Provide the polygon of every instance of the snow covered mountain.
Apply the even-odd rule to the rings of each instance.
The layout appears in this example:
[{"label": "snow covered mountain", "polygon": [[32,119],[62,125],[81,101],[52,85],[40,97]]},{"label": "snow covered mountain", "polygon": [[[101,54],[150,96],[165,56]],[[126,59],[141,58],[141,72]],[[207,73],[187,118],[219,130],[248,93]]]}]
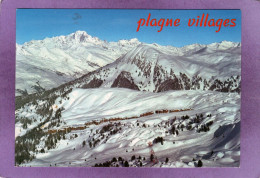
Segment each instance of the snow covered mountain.
[{"label": "snow covered mountain", "polygon": [[241,68],[241,48],[240,43],[224,42],[207,45],[192,45],[183,47],[173,51],[171,47],[154,44],[140,44],[129,52],[119,58],[114,62],[103,67],[91,73],[84,76],[78,80],[76,86],[85,88],[110,87],[128,88],[138,90],[144,91],[159,92],[171,90],[211,90],[225,92],[240,92]]},{"label": "snow covered mountain", "polygon": [[[46,76],[46,80],[35,81],[34,88],[40,92],[16,97],[15,126],[15,161],[17,166],[74,166],[119,167],[202,167],[220,167],[225,166],[232,167],[239,166],[240,154],[240,99],[241,63],[241,47],[240,43],[227,42],[215,43],[208,45],[193,44],[180,48],[155,44],[144,44],[135,39],[108,43],[89,36],[85,32],[80,32],[81,35],[72,34],[66,37],[51,38],[52,41],[61,41],[68,38],[69,53],[65,55],[64,48],[58,53],[64,56],[73,54],[69,61],[71,66],[63,65],[54,67],[51,63],[45,67],[47,71],[56,71],[63,70],[61,76],[76,77],[80,72],[76,71],[83,65],[72,61],[76,59],[80,60],[79,54],[92,55],[92,57],[86,58],[86,68],[96,61],[84,75],[74,80],[65,78],[62,85],[56,86],[52,75]],[[48,43],[48,56],[54,55],[57,47],[52,43]],[[42,89],[42,82],[53,81],[49,90]],[[109,60],[107,51],[115,49],[113,59]],[[107,44],[107,49],[101,50],[101,46]],[[36,55],[40,56],[43,47]],[[32,63],[31,65],[38,66],[40,65]],[[42,66],[47,65],[42,61]],[[21,68],[25,69],[26,63]],[[61,77],[56,79],[61,82]],[[71,80],[65,84],[65,80]],[[83,44],[84,47],[77,47]]]},{"label": "snow covered mountain", "polygon": [[67,36],[60,36],[51,38],[47,38],[43,40],[33,41],[27,42],[22,45],[16,44],[16,95],[18,95],[37,92],[56,87],[62,84],[75,79],[91,71],[93,71],[107,64],[114,62],[119,57],[140,43],[137,39],[125,40],[121,40],[117,42],[109,42],[103,41],[96,37],[92,37],[84,31],[78,31]]},{"label": "snow covered mountain", "polygon": [[[171,46],[162,46],[155,43],[151,44],[140,43],[137,39],[125,40],[120,40],[117,42],[107,42],[91,36],[83,31],[78,31],[67,36],[61,36],[35,41],[28,42],[22,45],[17,45],[16,60],[16,96],[44,91],[58,86],[97,69],[111,63],[114,63],[104,68],[105,72],[101,71],[96,77],[103,80],[102,87],[111,86],[116,79],[115,75],[122,77],[127,71],[132,79],[133,76],[133,84],[137,86],[139,90],[156,91],[156,92],[171,89],[206,89],[228,91],[233,91],[238,90],[240,78],[240,68],[241,48],[240,43],[236,43],[225,41],[208,45],[194,44],[178,48]],[[169,88],[169,84],[174,84],[174,86]],[[119,76],[119,72],[124,72]]]}]

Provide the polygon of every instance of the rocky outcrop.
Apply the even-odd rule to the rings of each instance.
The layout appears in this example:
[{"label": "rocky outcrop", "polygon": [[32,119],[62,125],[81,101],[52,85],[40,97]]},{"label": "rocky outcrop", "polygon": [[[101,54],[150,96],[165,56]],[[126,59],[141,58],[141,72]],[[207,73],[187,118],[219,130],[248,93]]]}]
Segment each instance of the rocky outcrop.
[{"label": "rocky outcrop", "polygon": [[114,87],[121,88],[127,88],[135,90],[139,90],[138,86],[134,83],[133,78],[132,78],[130,73],[125,71],[122,71],[114,81],[112,85],[111,84],[111,88],[116,88]]},{"label": "rocky outcrop", "polygon": [[169,79],[165,81],[160,85],[159,86],[157,92],[161,92],[171,90],[181,90],[183,89],[183,85],[182,87],[180,80],[179,82],[178,78],[173,78],[175,79]]},{"label": "rocky outcrop", "polygon": [[98,88],[102,85],[103,81],[103,80],[95,78],[88,83],[82,86],[82,88]]}]

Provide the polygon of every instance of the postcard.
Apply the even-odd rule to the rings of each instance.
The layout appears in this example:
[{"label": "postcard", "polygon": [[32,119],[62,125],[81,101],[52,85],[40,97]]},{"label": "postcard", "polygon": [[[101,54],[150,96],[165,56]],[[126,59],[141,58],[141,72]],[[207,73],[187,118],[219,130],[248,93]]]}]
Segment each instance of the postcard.
[{"label": "postcard", "polygon": [[20,167],[156,167],[160,168],[235,167],[240,167],[240,114],[241,90],[241,10],[171,10],[127,9],[16,9],[16,65],[15,108],[15,166]]}]

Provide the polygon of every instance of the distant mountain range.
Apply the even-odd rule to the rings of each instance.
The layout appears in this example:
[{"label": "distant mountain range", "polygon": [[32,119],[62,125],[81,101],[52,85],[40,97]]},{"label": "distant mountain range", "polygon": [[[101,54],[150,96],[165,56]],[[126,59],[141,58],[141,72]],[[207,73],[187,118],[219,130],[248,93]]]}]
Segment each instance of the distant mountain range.
[{"label": "distant mountain range", "polygon": [[43,40],[32,41],[25,43],[22,45],[16,44],[16,95],[18,95],[37,92],[56,87],[62,84],[75,79],[89,72],[97,69],[107,64],[114,62],[117,58],[126,53],[131,49],[141,43],[137,39],[125,40],[121,40],[117,42],[107,42],[91,36],[84,31],[78,31],[67,36],[60,36],[51,38],[47,38]]},{"label": "distant mountain range", "polygon": [[39,41],[32,41],[21,45],[17,45],[17,52],[16,95],[38,92],[53,88],[80,77],[77,81],[77,86],[85,88],[112,87],[119,87],[145,91],[160,92],[170,90],[188,90],[192,89],[209,90],[213,90],[227,92],[240,92],[241,58],[241,44],[227,41],[223,41],[219,43],[213,43],[209,45],[194,44],[178,48],[171,46],[162,46],[155,43],[151,44],[141,43],[137,39],[125,40],[121,40],[117,42],[107,42],[91,36],[83,31],[78,31],[67,36],[62,36],[50,38]]}]

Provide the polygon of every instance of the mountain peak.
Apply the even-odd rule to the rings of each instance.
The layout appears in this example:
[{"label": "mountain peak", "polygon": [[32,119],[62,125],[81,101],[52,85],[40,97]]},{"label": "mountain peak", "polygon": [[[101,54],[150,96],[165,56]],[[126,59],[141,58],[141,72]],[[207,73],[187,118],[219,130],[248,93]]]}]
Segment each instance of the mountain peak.
[{"label": "mountain peak", "polygon": [[137,61],[145,61],[149,62],[156,61],[157,57],[160,52],[151,44],[146,44],[140,43],[140,44],[127,53],[122,60],[123,60],[127,63],[133,63]]},{"label": "mountain peak", "polygon": [[119,39],[118,44],[122,46],[127,45],[137,45],[142,43],[136,38],[133,38],[129,40],[120,40]]},{"label": "mountain peak", "polygon": [[74,34],[78,36],[89,36],[86,31],[81,31],[79,30],[74,33]]},{"label": "mountain peak", "polygon": [[240,43],[228,41],[224,40],[224,41],[212,43],[208,45],[207,46],[214,49],[220,49],[218,48],[222,49],[226,49],[235,47],[239,47]]},{"label": "mountain peak", "polygon": [[128,41],[134,43],[139,42],[140,41],[136,38],[133,38]]},{"label": "mountain peak", "polygon": [[92,36],[88,35],[87,32],[83,31],[76,31],[76,32],[69,35],[71,38],[79,42],[84,42],[88,40],[86,39],[92,39]]}]

